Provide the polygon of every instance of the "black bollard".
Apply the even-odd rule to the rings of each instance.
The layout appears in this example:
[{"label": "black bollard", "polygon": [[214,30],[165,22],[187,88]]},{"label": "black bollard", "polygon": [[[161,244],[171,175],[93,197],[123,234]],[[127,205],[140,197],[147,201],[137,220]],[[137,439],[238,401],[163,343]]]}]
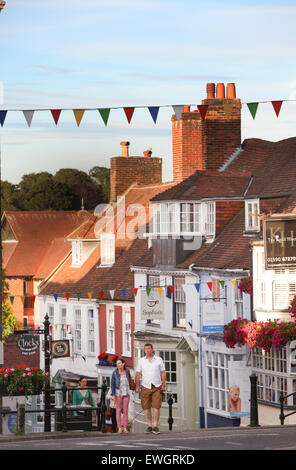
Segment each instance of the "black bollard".
[{"label": "black bollard", "polygon": [[258,417],[258,413],[257,392],[257,375],[253,373],[250,377],[251,387],[250,409],[250,422],[249,426],[252,427],[256,427],[260,426],[259,424]]},{"label": "black bollard", "polygon": [[102,387],[101,402],[101,431],[102,433],[106,433],[107,432],[106,427],[106,422],[105,424],[106,418],[105,419],[106,414],[106,408],[107,410],[106,401],[106,396],[107,388],[106,380],[104,380],[103,383]]},{"label": "black bollard", "polygon": [[68,431],[67,426],[66,406],[66,396],[67,388],[65,382],[63,382],[62,389],[63,398],[62,413],[62,417],[63,423],[62,432],[66,432]]},{"label": "black bollard", "polygon": [[284,396],[282,392],[280,395],[280,417],[279,415],[280,419],[281,425],[284,425],[285,416],[284,413]]},{"label": "black bollard", "polygon": [[172,406],[174,401],[171,393],[168,398],[169,412],[169,416],[168,420],[169,428],[170,432],[172,429],[172,427],[174,420],[172,416]]}]

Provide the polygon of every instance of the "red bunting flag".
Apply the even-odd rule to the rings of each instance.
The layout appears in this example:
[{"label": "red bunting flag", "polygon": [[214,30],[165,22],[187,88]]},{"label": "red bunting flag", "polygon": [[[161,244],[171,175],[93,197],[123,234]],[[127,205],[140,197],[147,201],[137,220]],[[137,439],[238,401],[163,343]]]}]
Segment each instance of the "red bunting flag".
[{"label": "red bunting flag", "polygon": [[133,290],[134,292],[135,297],[136,296],[138,291],[138,288],[134,288]]},{"label": "red bunting flag", "polygon": [[277,116],[278,117],[282,104],[283,101],[272,101],[272,104]]},{"label": "red bunting flag", "polygon": [[207,284],[210,290],[211,292],[212,290],[212,282],[208,282]]},{"label": "red bunting flag", "polygon": [[203,120],[204,120],[208,109],[208,105],[198,105],[197,107],[201,115],[202,119]]},{"label": "red bunting flag", "polygon": [[102,291],[100,291],[99,294],[101,301],[103,298],[104,292]]},{"label": "red bunting flag", "polygon": [[66,296],[67,301],[69,301],[69,293],[65,293],[65,298]]},{"label": "red bunting flag", "polygon": [[61,109],[53,109],[55,110],[51,110],[51,113],[55,122],[56,126],[57,124],[61,113]]},{"label": "red bunting flag", "polygon": [[129,123],[130,123],[135,109],[134,107],[124,107],[125,114]]},{"label": "red bunting flag", "polygon": [[32,297],[32,300],[33,306],[36,298],[36,297],[34,294]]},{"label": "red bunting flag", "polygon": [[174,286],[169,286],[170,289],[172,294],[174,294]]}]

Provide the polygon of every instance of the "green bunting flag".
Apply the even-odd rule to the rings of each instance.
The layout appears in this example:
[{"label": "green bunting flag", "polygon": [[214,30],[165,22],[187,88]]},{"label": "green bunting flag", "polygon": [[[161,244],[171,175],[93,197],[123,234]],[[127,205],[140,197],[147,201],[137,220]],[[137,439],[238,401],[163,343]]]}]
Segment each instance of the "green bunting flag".
[{"label": "green bunting flag", "polygon": [[79,301],[81,297],[81,293],[77,293],[77,298]]},{"label": "green bunting flag", "polygon": [[258,106],[259,103],[257,102],[253,102],[255,103],[247,103],[247,105],[251,114],[253,118],[254,120],[257,112]]},{"label": "green bunting flag", "polygon": [[220,284],[223,289],[224,287],[224,281],[220,281]]},{"label": "green bunting flag", "polygon": [[147,297],[148,295],[149,297],[151,290],[151,288],[146,288]]},{"label": "green bunting flag", "polygon": [[107,126],[108,121],[110,113],[110,108],[102,108],[98,109],[99,112],[106,126]]}]

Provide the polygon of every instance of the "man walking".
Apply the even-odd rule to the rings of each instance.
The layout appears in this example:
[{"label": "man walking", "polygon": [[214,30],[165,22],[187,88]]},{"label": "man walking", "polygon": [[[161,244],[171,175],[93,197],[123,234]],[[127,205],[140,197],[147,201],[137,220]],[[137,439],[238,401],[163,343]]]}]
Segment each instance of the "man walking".
[{"label": "man walking", "polygon": [[[139,385],[140,375],[142,380],[141,393],[141,404],[144,411],[148,427],[145,432],[150,433],[159,434],[160,432],[158,426],[162,401],[162,393],[166,388],[166,373],[163,361],[160,357],[154,355],[153,346],[149,343],[144,345],[145,356],[139,360],[136,371],[135,381],[136,379],[136,393],[139,393],[140,389]],[[152,423],[152,408],[153,410],[153,426]]]}]

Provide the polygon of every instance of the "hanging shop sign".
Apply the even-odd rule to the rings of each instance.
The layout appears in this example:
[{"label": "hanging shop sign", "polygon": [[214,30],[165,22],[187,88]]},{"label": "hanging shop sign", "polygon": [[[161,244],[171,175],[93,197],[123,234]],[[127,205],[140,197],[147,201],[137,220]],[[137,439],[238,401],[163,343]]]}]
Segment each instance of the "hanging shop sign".
[{"label": "hanging shop sign", "polygon": [[146,320],[150,319],[151,320],[155,319],[162,320],[164,319],[164,294],[163,289],[151,289],[150,288],[141,291],[141,319]]},{"label": "hanging shop sign", "polygon": [[36,335],[25,334],[27,335],[21,335],[17,342],[17,345],[23,355],[34,355],[37,351],[39,348],[40,344],[39,337]]},{"label": "hanging shop sign", "polygon": [[54,358],[58,358],[69,357],[70,355],[70,353],[69,340],[59,340],[55,341],[51,341],[51,347],[52,357]]},{"label": "hanging shop sign", "polygon": [[296,267],[296,216],[295,218],[277,219],[266,219],[264,226],[265,265],[265,269],[273,269],[277,267]]},{"label": "hanging shop sign", "polygon": [[202,326],[203,332],[210,332],[223,331],[224,327],[225,304],[221,302],[206,301],[202,305]]}]

